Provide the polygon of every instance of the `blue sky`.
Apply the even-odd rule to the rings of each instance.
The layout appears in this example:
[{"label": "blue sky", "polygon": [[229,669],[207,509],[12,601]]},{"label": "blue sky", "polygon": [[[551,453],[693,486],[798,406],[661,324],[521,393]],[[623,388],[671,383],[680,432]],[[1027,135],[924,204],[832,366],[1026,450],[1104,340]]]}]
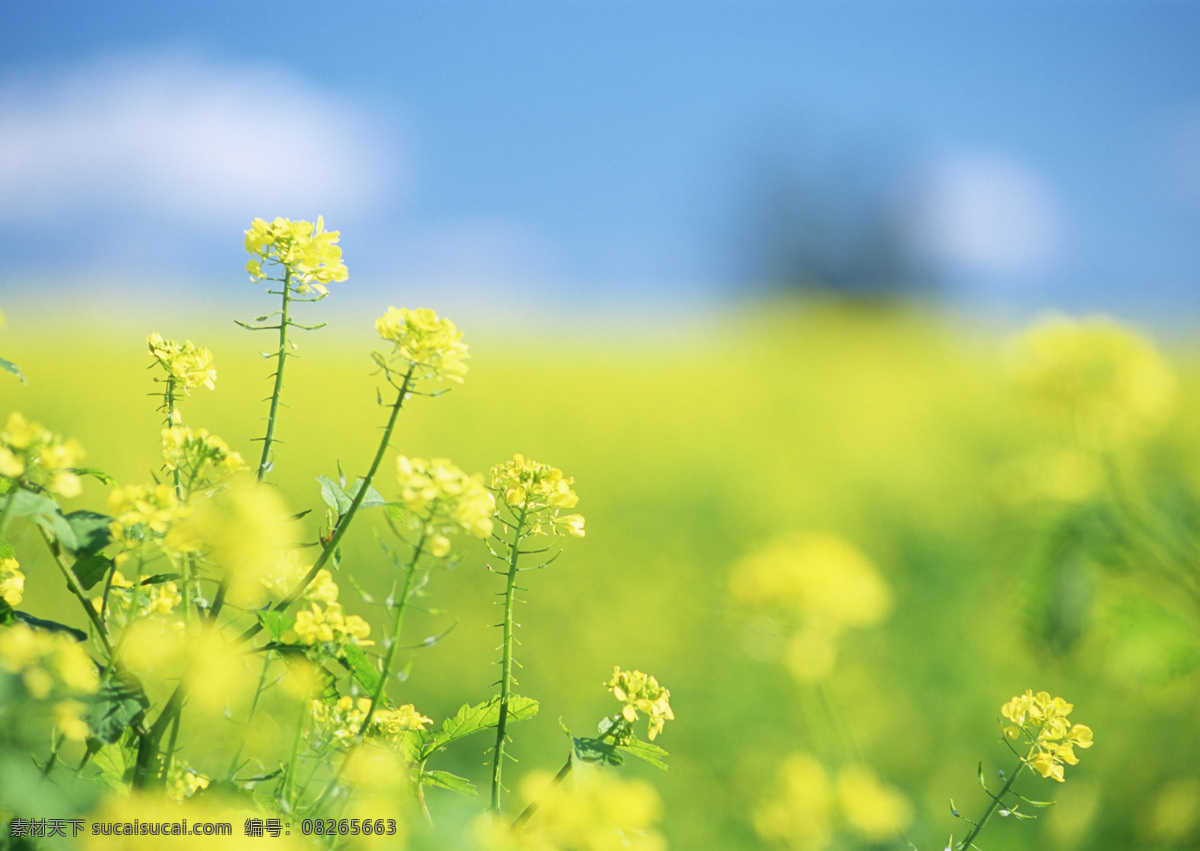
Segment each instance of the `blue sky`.
[{"label": "blue sky", "polygon": [[0,44],[0,220],[7,237],[0,258],[0,300],[21,300],[31,291],[87,293],[94,281],[121,281],[130,298],[244,289],[240,235],[254,216],[317,217],[342,233],[351,279],[342,298],[412,298],[490,307],[558,304],[618,310],[642,302],[704,304],[746,291],[765,274],[750,257],[762,193],[782,174],[799,174],[821,210],[863,190],[896,214],[906,244],[950,296],[981,308],[1106,310],[1140,316],[1194,313],[1200,268],[1200,5],[1179,3],[953,2],[684,2],[680,0],[524,2],[270,3],[17,3],[8,4]]}]

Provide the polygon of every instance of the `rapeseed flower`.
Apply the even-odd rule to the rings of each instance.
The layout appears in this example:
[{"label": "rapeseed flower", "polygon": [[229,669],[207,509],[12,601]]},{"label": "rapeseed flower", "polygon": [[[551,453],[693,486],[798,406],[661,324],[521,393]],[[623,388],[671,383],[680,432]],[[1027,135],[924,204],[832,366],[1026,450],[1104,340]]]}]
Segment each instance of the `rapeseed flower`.
[{"label": "rapeseed flower", "polygon": [[211,352],[206,348],[197,346],[189,340],[182,343],[164,339],[159,333],[153,333],[146,338],[151,356],[167,371],[167,380],[187,396],[191,389],[201,386],[214,389],[217,376]]},{"label": "rapeseed flower", "polygon": [[13,557],[0,557],[0,598],[11,607],[15,607],[22,602],[25,581],[25,577],[17,560]]},{"label": "rapeseed flower", "polygon": [[669,703],[670,691],[659,685],[655,678],[640,671],[623,671],[618,667],[614,667],[613,676],[606,685],[623,705],[621,715],[627,722],[632,723],[638,719],[638,713],[642,712],[649,716],[648,737],[652,742],[662,730],[667,720],[674,720],[674,715]]},{"label": "rapeseed flower", "polygon": [[[371,704],[370,698],[344,696],[333,702],[315,700],[311,702],[314,726],[310,734],[319,740],[340,743],[349,743],[357,737]],[[433,720],[416,712],[412,703],[391,709],[376,708],[367,731],[368,736],[394,737],[410,731],[423,731]]]},{"label": "rapeseed flower", "polygon": [[278,218],[269,223],[260,218],[254,219],[250,229],[245,232],[245,250],[254,257],[245,266],[253,281],[259,281],[268,277],[263,268],[264,263],[274,263],[289,269],[293,285],[301,296],[311,293],[323,296],[328,294],[327,283],[346,281],[349,272],[341,259],[341,248],[338,244],[340,233],[336,231],[325,232],[323,218],[319,216],[316,223]]},{"label": "rapeseed flower", "polygon": [[[99,678],[96,665],[77,641],[65,634],[34,629],[22,622],[0,627],[0,677],[9,682],[0,684],[0,692],[8,696],[0,706],[0,724],[16,724],[16,716],[9,713],[33,712],[36,716],[48,715],[62,734],[75,741],[83,741],[88,731],[84,717],[86,710],[85,702],[99,690]],[[21,696],[41,705],[36,709],[21,709]]]},{"label": "rapeseed flower", "polygon": [[1093,745],[1093,732],[1086,725],[1070,723],[1068,717],[1074,705],[1043,691],[1034,694],[1030,689],[1023,694],[1016,696],[1001,707],[1001,715],[1013,723],[1003,729],[1007,738],[1014,739],[1024,737],[1030,744],[1023,761],[1043,776],[1064,782],[1064,764],[1075,765],[1079,761],[1074,752],[1075,748],[1087,749]]},{"label": "rapeseed flower", "polygon": [[578,514],[565,515],[562,511],[577,506],[578,496],[572,487],[575,479],[565,476],[558,468],[528,459],[518,453],[510,460],[493,466],[491,473],[491,488],[514,515],[524,516],[531,534],[566,534],[581,538],[585,536],[584,517]]},{"label": "rapeseed flower", "polygon": [[21,485],[35,490],[42,489],[67,498],[78,496],[82,491],[82,481],[75,469],[85,452],[76,440],[62,438],[37,422],[28,420],[20,412],[11,412],[0,434],[0,475],[18,481]]},{"label": "rapeseed flower", "polygon": [[111,491],[108,498],[109,511],[115,520],[109,525],[113,540],[121,550],[116,559],[119,565],[128,557],[128,552],[146,543],[157,543],[169,556],[195,551],[200,547],[179,522],[189,516],[189,508],[180,504],[173,488],[164,483],[121,486]]},{"label": "rapeseed flower", "polygon": [[399,502],[409,511],[411,530],[428,538],[431,553],[438,558],[449,554],[451,547],[449,535],[455,532],[466,532],[480,538],[486,538],[493,531],[495,507],[494,499],[483,483],[482,474],[468,475],[445,459],[436,458],[431,460],[401,456],[397,460],[397,478],[401,488]]},{"label": "rapeseed flower", "polygon": [[394,344],[390,357],[401,360],[414,370],[414,377],[418,379],[461,383],[468,368],[465,362],[468,356],[468,349],[454,323],[447,318],[439,318],[431,308],[414,309],[389,307],[388,311],[376,320],[376,329],[381,338]]},{"label": "rapeseed flower", "polygon": [[167,471],[178,472],[183,488],[190,492],[211,488],[227,480],[232,476],[248,468],[240,454],[232,450],[225,441],[203,429],[195,429],[178,425],[162,429],[162,438],[164,466]]}]

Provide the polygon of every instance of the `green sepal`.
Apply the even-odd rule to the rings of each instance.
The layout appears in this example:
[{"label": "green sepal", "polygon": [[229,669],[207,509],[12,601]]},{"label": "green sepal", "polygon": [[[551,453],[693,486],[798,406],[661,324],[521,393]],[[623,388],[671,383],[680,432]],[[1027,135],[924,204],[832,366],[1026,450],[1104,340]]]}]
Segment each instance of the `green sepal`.
[{"label": "green sepal", "polygon": [[436,770],[434,771],[423,771],[420,776],[420,781],[423,786],[428,786],[447,789],[466,796],[477,797],[478,793],[474,785],[464,778],[445,771]]},{"label": "green sepal", "polygon": [[[455,716],[444,721],[440,731],[435,733],[429,748],[429,752],[472,734],[498,725],[500,712],[500,698],[496,696],[482,703],[462,706]],[[539,707],[537,701],[531,698],[513,695],[509,698],[507,718],[507,722],[523,721],[536,715]]]},{"label": "green sepal", "polygon": [[99,693],[93,706],[89,722],[92,735],[99,740],[110,744],[119,740],[127,728],[142,722],[150,703],[137,677],[127,672],[109,671],[102,679]]}]

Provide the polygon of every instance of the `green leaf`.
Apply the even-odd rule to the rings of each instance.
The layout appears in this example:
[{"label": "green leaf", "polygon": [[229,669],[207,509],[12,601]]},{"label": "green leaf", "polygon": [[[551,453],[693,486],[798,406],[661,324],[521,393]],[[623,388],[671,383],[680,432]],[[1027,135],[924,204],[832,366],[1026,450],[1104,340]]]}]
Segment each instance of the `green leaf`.
[{"label": "green leaf", "polygon": [[572,737],[574,757],[586,762],[602,762],[612,765],[623,765],[623,757],[617,752],[615,747],[612,743],[596,738],[582,738]]},{"label": "green leaf", "polygon": [[127,779],[132,776],[133,761],[127,762],[127,754],[121,744],[111,743],[105,745],[97,750],[90,761],[99,769],[99,779],[101,784],[114,791],[127,793],[129,789]]},{"label": "green leaf", "polygon": [[0,560],[5,559],[15,558],[15,549],[6,541],[0,538]]},{"label": "green leaf", "polygon": [[[353,500],[363,485],[363,479],[358,479],[352,487],[346,489],[341,485],[324,476],[316,476],[317,481],[321,484],[321,495],[326,504],[340,516],[346,515]],[[388,504],[375,488],[369,488],[359,508],[368,508]]]},{"label": "green leaf", "polygon": [[373,695],[379,687],[381,676],[360,646],[348,644],[345,649],[343,657],[338,660],[350,671],[354,678],[368,693]]},{"label": "green leaf", "polygon": [[82,642],[87,640],[87,634],[81,630],[58,622],[37,617],[22,611],[15,611],[15,619],[35,628],[51,632],[66,633],[76,640]]},{"label": "green leaf", "polygon": [[445,771],[436,770],[434,771],[422,772],[420,780],[422,785],[447,789],[468,796],[476,797],[478,793],[474,785],[464,778]]},{"label": "green leaf", "polygon": [[277,641],[282,640],[282,635],[294,626],[295,622],[294,616],[289,615],[284,612],[269,609],[265,610],[258,610],[256,614],[261,626]]},{"label": "green leaf", "polygon": [[[441,730],[434,734],[431,744],[430,751],[482,730],[496,727],[499,722],[500,700],[497,696],[475,706],[465,705],[452,718],[444,720]],[[510,696],[506,722],[522,721],[532,717],[538,712],[538,703],[535,699],[519,696]]]},{"label": "green leaf", "polygon": [[142,722],[150,703],[137,677],[125,672],[110,672],[102,681],[100,691],[93,707],[89,725],[95,737],[107,743],[116,742],[128,727]]},{"label": "green leaf", "polygon": [[15,375],[22,383],[26,383],[26,379],[15,364],[3,358],[0,358],[0,369]]},{"label": "green leaf", "polygon": [[5,626],[11,625],[17,621],[17,616],[15,612],[4,598],[0,596],[0,625]]},{"label": "green leaf", "polygon": [[669,768],[663,758],[668,756],[668,752],[652,743],[644,742],[633,736],[627,744],[619,745],[618,749],[631,756],[641,759],[662,770]]},{"label": "green leaf", "polygon": [[110,527],[113,521],[112,517],[92,511],[80,510],[66,515],[66,520],[75,534],[77,545],[73,550],[77,556],[87,556],[97,553],[111,542],[112,538]]},{"label": "green leaf", "polygon": [[71,569],[85,590],[89,590],[106,575],[113,565],[112,560],[104,555],[96,554],[90,554],[76,560]]},{"label": "green leaf", "polygon": [[90,467],[83,468],[77,467],[73,469],[78,476],[92,476],[104,484],[111,487],[116,484],[115,479],[104,471],[98,468]]},{"label": "green leaf", "polygon": [[68,522],[63,516],[57,504],[50,498],[23,489],[17,491],[11,496],[10,517],[28,517],[34,522],[51,532],[63,547],[70,551],[74,551],[77,545],[75,533]]}]

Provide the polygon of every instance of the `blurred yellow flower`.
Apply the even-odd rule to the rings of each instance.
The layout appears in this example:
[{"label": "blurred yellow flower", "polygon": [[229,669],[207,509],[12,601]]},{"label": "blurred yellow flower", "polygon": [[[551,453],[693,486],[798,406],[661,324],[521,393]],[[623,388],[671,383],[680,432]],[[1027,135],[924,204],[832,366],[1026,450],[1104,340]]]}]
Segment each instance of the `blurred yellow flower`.
[{"label": "blurred yellow flower", "polygon": [[410,525],[414,532],[430,538],[430,550],[434,556],[443,557],[449,554],[451,545],[448,535],[455,531],[463,531],[481,538],[489,536],[493,529],[495,508],[494,499],[483,483],[483,477],[478,474],[469,476],[445,459],[436,458],[431,461],[401,456],[397,458],[397,477],[401,488],[400,502],[410,513]]},{"label": "blurred yellow flower", "polygon": [[465,362],[468,356],[468,350],[453,322],[446,318],[439,318],[431,308],[414,309],[389,307],[388,311],[376,320],[376,329],[381,338],[394,344],[392,355],[405,361],[414,369],[414,377],[420,379],[461,383],[468,368]]},{"label": "blurred yellow flower", "polygon": [[26,486],[45,489],[57,495],[69,498],[77,496],[82,492],[82,481],[74,469],[86,453],[75,439],[65,440],[38,423],[27,419],[20,412],[11,412],[0,434],[0,475],[13,479],[22,478]]},{"label": "blurred yellow flower", "polygon": [[829,777],[823,765],[812,754],[796,753],[788,756],[779,769],[778,785],[773,795],[767,797],[754,809],[753,822],[755,830],[762,839],[778,843],[793,851],[820,851],[830,846],[833,836],[834,798]]},{"label": "blurred yellow flower", "polygon": [[232,450],[225,441],[205,430],[175,425],[162,429],[162,439],[164,466],[168,471],[178,472],[183,488],[189,492],[207,489],[225,481],[237,473],[249,469],[240,454]]},{"label": "blurred yellow flower", "polygon": [[1099,316],[1078,320],[1052,315],[1037,322],[1009,345],[1012,377],[1049,414],[1073,431],[1083,445],[1094,450],[1116,449],[1157,433],[1173,411],[1177,382],[1170,367],[1148,340],[1109,318]]},{"label": "blurred yellow flower", "polygon": [[15,607],[22,602],[25,581],[25,577],[17,560],[12,557],[0,558],[0,598],[10,606]]},{"label": "blurred yellow flower", "polygon": [[846,822],[856,831],[872,842],[881,843],[896,839],[911,823],[913,815],[912,807],[907,798],[897,790],[881,782],[873,772],[863,766],[850,766],[839,771],[835,785],[840,810]]},{"label": "blurred yellow flower", "polygon": [[[16,715],[50,716],[58,730],[72,740],[81,741],[87,734],[85,701],[99,690],[99,677],[96,665],[79,642],[66,634],[35,629],[19,622],[0,628],[0,677],[8,682],[0,682],[0,692],[7,696],[0,706],[0,725],[16,724]],[[27,699],[39,705],[23,705]]]}]

